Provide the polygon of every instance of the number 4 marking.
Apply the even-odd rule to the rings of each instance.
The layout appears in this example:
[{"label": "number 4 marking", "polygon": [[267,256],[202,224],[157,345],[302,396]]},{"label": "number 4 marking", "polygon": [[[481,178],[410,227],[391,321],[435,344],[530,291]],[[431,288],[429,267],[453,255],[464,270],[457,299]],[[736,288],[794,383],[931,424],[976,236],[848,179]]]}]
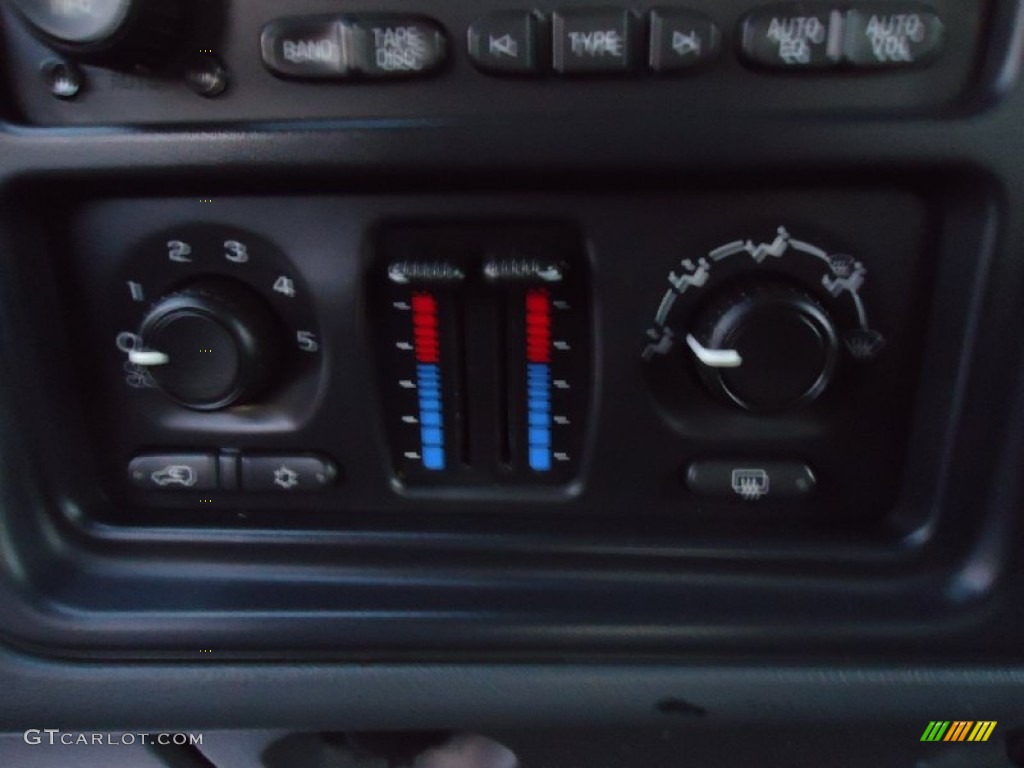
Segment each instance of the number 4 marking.
[{"label": "number 4 marking", "polygon": [[279,276],[273,284],[273,290],[286,296],[292,298],[296,295],[295,287],[293,280],[285,276]]}]

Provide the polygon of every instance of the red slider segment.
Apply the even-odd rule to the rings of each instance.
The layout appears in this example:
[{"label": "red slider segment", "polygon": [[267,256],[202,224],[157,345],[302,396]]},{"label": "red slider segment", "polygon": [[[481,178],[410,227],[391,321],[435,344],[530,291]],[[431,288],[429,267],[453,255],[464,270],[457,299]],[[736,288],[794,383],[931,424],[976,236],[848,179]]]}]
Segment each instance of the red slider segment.
[{"label": "red slider segment", "polygon": [[412,298],[414,344],[417,363],[438,364],[440,360],[440,349],[438,307],[436,298],[429,293],[415,293]]},{"label": "red slider segment", "polygon": [[550,298],[547,291],[543,289],[530,289],[526,295],[526,316],[527,360],[531,363],[551,363],[551,307]]}]

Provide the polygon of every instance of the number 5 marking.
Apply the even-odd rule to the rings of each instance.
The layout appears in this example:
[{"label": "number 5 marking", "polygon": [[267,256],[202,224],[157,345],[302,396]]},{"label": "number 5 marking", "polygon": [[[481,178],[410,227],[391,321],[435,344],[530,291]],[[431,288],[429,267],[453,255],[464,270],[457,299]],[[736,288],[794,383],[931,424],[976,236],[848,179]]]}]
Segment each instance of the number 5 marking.
[{"label": "number 5 marking", "polygon": [[309,331],[297,331],[297,337],[298,345],[301,350],[310,353],[319,351],[320,346],[314,333]]}]

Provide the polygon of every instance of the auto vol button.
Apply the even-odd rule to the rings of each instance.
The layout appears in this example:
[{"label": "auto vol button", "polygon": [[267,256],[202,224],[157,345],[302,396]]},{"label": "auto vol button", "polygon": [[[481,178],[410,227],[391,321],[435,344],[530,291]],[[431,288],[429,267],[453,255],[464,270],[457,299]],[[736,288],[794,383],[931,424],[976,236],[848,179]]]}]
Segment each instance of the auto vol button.
[{"label": "auto vol button", "polygon": [[935,13],[918,5],[876,4],[858,4],[847,11],[844,40],[844,54],[847,62],[858,68],[887,68],[911,66],[927,62],[937,56],[943,45],[944,25]]}]

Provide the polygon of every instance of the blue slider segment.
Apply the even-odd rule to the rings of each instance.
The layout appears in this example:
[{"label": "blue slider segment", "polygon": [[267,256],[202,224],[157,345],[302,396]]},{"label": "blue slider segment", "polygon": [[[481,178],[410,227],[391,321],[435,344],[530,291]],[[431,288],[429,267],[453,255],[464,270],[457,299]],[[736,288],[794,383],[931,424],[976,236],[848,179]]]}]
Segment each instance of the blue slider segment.
[{"label": "blue slider segment", "polygon": [[423,466],[429,470],[443,470],[445,466],[444,436],[441,395],[440,367],[436,364],[417,364],[417,370],[422,448],[421,452]]},{"label": "blue slider segment", "polygon": [[535,471],[550,471],[552,466],[551,368],[549,364],[529,363],[527,369],[528,440],[529,448],[529,467]]}]

